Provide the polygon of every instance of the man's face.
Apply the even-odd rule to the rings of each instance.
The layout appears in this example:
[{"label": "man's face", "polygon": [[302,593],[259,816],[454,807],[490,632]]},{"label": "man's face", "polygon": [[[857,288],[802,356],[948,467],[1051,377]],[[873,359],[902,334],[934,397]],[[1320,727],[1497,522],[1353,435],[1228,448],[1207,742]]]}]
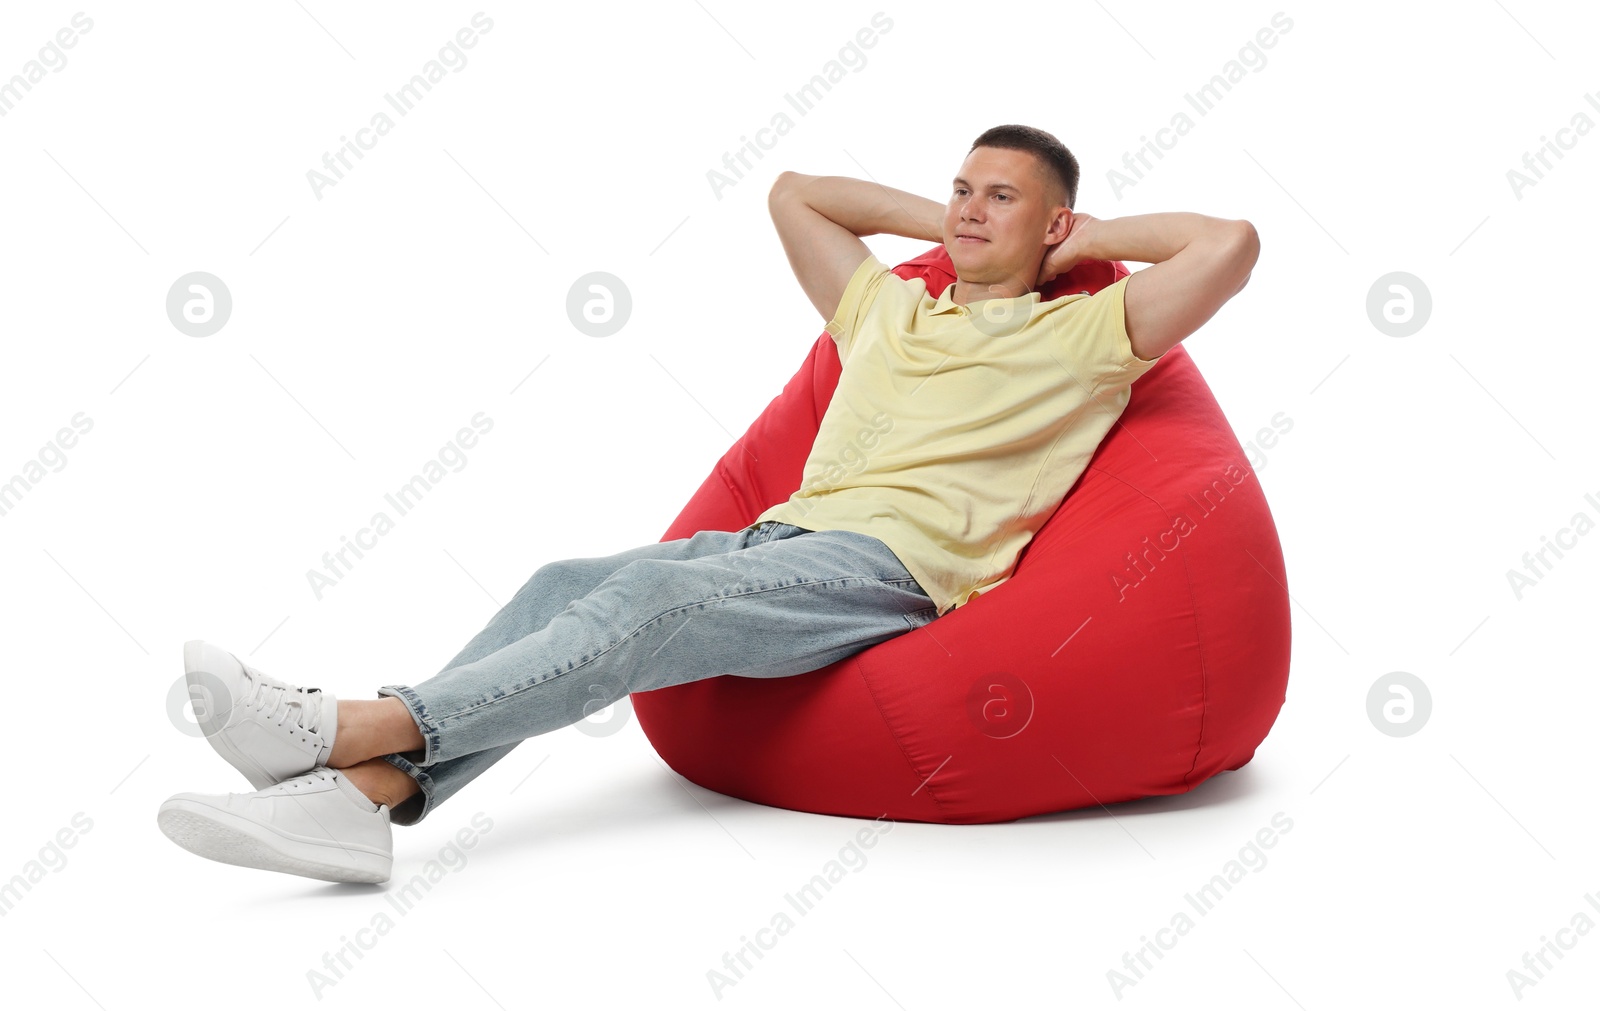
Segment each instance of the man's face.
[{"label": "man's face", "polygon": [[1057,226],[1059,234],[1049,232],[1054,218],[1071,216],[1063,204],[1053,202],[1044,176],[1045,168],[1030,152],[1008,149],[979,147],[971,151],[956,174],[943,223],[943,240],[959,279],[970,283],[993,284],[1022,282],[1031,289],[1047,246],[1065,235],[1065,222]]}]

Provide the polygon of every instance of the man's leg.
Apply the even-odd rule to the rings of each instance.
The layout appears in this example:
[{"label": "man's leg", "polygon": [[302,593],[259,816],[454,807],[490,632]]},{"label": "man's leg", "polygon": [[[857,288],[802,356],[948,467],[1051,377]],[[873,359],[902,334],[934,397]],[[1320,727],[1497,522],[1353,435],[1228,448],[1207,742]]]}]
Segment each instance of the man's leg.
[{"label": "man's leg", "polygon": [[769,536],[769,528],[758,532],[749,527],[739,531],[701,531],[689,537],[648,544],[607,556],[571,558],[550,562],[536,570],[519,591],[461,651],[436,674],[440,677],[455,668],[477,660],[544,627],[558,613],[575,601],[590,594],[600,583],[631,562],[642,559],[686,559],[726,553],[751,544],[751,538]]},{"label": "man's leg", "polygon": [[[412,824],[418,817],[420,804],[400,805],[421,791],[415,779],[420,776],[474,778],[513,750],[520,741],[477,752],[422,771],[401,753],[422,748],[415,722],[398,698],[384,697],[376,701],[341,700],[335,746],[328,765],[341,770],[371,799],[388,804],[396,813],[395,824]],[[738,531],[701,531],[689,537],[649,544],[607,556],[562,559],[542,565],[474,638],[435,675],[440,678],[455,668],[481,658],[545,626],[554,615],[588,593],[623,566],[643,558],[682,559],[729,552],[750,544],[751,527]]]},{"label": "man's leg", "polygon": [[[414,686],[386,685],[378,694],[403,701],[414,721],[421,748],[381,758],[414,779],[421,791],[394,811],[396,824],[413,824],[524,739],[575,723],[593,710],[629,694],[726,674],[757,677],[786,676],[820,668],[927,621],[934,604],[889,549],[873,537],[841,531],[810,532],[781,523],[732,534],[744,547],[699,556],[681,547],[659,557],[636,557],[551,614],[535,613],[521,624],[504,610],[457,659],[499,644]],[[545,624],[511,638],[541,616]]]}]

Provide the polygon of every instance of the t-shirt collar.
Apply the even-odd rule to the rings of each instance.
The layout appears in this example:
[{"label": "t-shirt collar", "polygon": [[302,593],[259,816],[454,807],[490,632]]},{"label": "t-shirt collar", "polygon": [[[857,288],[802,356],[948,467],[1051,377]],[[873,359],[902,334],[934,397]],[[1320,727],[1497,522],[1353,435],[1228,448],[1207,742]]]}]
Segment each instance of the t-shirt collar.
[{"label": "t-shirt collar", "polygon": [[952,294],[957,281],[952,279],[939,296],[929,314],[934,315],[959,311],[962,307],[955,303],[952,298]]},{"label": "t-shirt collar", "polygon": [[[958,281],[953,279],[940,294],[933,307],[929,311],[929,315],[936,315],[953,312],[958,312],[966,307],[959,305],[953,301],[953,294],[954,288]],[[1036,289],[1020,297],[1025,299],[1037,296],[1042,302],[1042,295]]]}]

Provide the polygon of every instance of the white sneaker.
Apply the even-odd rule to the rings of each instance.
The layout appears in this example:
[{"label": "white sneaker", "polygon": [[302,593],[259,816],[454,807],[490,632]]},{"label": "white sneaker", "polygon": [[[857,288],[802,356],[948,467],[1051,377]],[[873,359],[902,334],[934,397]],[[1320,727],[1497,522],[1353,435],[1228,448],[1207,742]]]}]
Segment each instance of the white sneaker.
[{"label": "white sneaker", "polygon": [[304,775],[249,794],[206,795],[180,792],[163,803],[158,812],[158,825],[166,836],[188,851],[216,861],[330,881],[376,883],[389,879],[392,863],[392,833],[389,807],[369,801],[340,771],[319,767]]},{"label": "white sneaker", "polygon": [[337,699],[319,689],[298,687],[267,676],[225,650],[197,639],[184,643],[185,677],[201,728],[216,751],[243,774],[257,791],[328,763],[337,724]]}]

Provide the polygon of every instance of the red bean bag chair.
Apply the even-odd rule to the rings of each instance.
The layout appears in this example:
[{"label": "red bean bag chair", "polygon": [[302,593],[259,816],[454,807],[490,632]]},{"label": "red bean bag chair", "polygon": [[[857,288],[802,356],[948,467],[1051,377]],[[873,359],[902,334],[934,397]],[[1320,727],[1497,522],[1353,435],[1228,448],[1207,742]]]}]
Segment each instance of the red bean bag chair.
[{"label": "red bean bag chair", "polygon": [[[662,759],[679,774],[710,790],[764,804],[815,813],[941,823],[987,823],[1190,790],[1211,777],[1249,762],[1286,699],[1291,620],[1283,559],[1268,505],[1240,444],[1184,346],[1180,344],[1133,384],[1125,411],[1057,510],[1023,550],[1008,581],[926,625],[816,671],[775,679],[722,676],[630,696],[643,731]],[[737,531],[800,487],[803,466],[842,369],[833,340],[824,330],[797,374],[713,469],[662,540],[709,529]],[[1042,290],[1042,299],[1101,288],[1129,272],[1120,262],[1083,263]],[[935,298],[955,276],[941,245],[893,269],[902,278],[922,277]]]}]

